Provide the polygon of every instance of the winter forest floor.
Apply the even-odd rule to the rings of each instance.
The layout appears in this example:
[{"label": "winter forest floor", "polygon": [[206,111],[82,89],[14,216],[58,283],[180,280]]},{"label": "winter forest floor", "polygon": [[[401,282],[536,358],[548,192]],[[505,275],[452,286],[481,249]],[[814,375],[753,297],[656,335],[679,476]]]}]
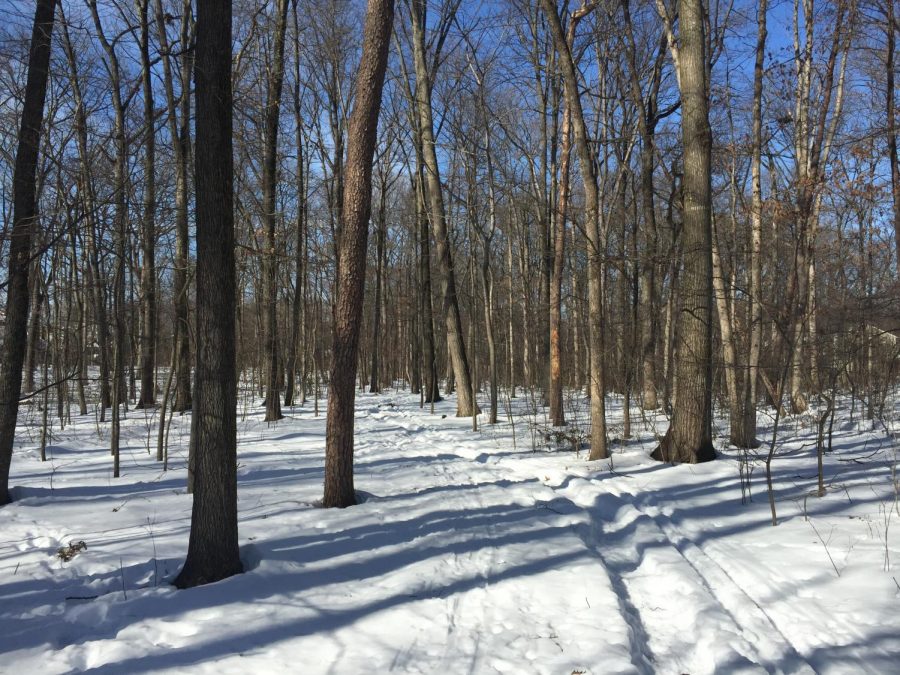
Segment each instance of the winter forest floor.
[{"label": "winter forest floor", "polygon": [[[843,407],[834,425],[834,451],[825,457],[827,495],[816,498],[815,426],[811,415],[787,420],[773,465],[779,525],[772,528],[762,461],[766,446],[750,454],[752,503],[741,505],[740,452],[728,447],[709,465],[669,467],[650,461],[654,431],[665,431],[665,419],[635,419],[633,441],[613,443],[614,461],[589,463],[568,444],[556,449],[541,436],[542,413],[521,396],[513,401],[515,429],[505,413],[496,427],[454,418],[455,399],[439,403],[433,416],[406,392],[357,396],[356,484],[364,503],[342,511],[316,508],[323,482],[324,416],[314,417],[311,405],[284,410],[288,418],[271,427],[262,421],[262,407],[239,412],[239,515],[244,575],[183,592],[168,585],[186,554],[192,506],[185,489],[189,415],[173,420],[168,473],[155,460],[156,412],[130,411],[123,427],[122,478],[112,480],[107,428],[90,415],[53,434],[46,464],[38,460],[38,413],[23,410],[11,481],[15,501],[0,513],[0,671],[18,673],[188,671],[218,673],[681,673],[744,672],[897,673],[900,669],[900,509],[897,499],[900,443]],[[88,547],[66,563],[57,557],[57,549],[82,539]],[[621,399],[610,399],[611,434],[621,434]]]}]

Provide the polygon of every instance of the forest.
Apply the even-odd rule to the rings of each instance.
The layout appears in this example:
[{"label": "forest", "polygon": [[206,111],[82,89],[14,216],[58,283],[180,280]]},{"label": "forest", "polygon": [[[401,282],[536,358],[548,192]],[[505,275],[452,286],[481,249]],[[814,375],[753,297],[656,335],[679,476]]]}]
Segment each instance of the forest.
[{"label": "forest", "polygon": [[894,673],[900,657],[900,244],[900,162],[895,81],[900,4],[887,0],[0,0],[0,648],[3,669],[49,672],[536,673]]}]

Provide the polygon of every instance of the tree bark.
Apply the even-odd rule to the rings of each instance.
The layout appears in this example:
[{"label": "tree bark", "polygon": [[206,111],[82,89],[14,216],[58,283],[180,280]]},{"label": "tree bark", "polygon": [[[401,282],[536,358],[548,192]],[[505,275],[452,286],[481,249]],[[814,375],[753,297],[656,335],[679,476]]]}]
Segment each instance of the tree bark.
[{"label": "tree bark", "polygon": [[680,281],[676,357],[677,376],[674,413],[670,427],[653,457],[661,461],[693,463],[711,460],[716,456],[712,441],[712,318],[713,293],[712,270],[711,173],[710,162],[712,141],[708,115],[709,107],[704,6],[702,0],[679,0],[679,46],[669,43],[678,69],[682,103],[682,137],[684,160],[683,197],[683,273]]},{"label": "tree bark", "polygon": [[425,189],[437,251],[437,256],[442,275],[442,292],[444,304],[449,354],[457,387],[457,416],[470,416],[476,413],[476,405],[472,396],[471,375],[463,335],[464,334],[457,293],[455,272],[450,244],[440,177],[440,171],[435,148],[433,115],[431,106],[432,84],[426,60],[425,45],[425,0],[411,0],[413,55],[416,75],[415,102],[424,165]]},{"label": "tree bark", "polygon": [[342,231],[339,246],[339,279],[335,305],[332,350],[332,361],[326,425],[326,456],[323,507],[346,507],[356,503],[353,478],[354,408],[360,327],[363,306],[368,229],[371,206],[371,178],[379,114],[393,20],[393,0],[369,0],[366,13],[362,52],[356,83],[355,103],[349,122],[347,159],[344,172],[343,215]]},{"label": "tree bark", "polygon": [[29,308],[29,274],[32,238],[37,222],[36,187],[36,174],[48,78],[51,40],[56,4],[56,0],[37,0],[28,63],[28,72],[13,177],[13,226],[10,235],[6,303],[6,322],[0,362],[0,505],[10,502],[8,484],[19,402]]},{"label": "tree bark", "polygon": [[380,393],[380,361],[383,302],[383,286],[385,246],[387,223],[386,207],[387,191],[386,181],[382,181],[379,197],[379,205],[375,221],[376,233],[376,270],[374,303],[373,310],[371,367],[369,387],[370,393]]},{"label": "tree bark", "polygon": [[266,399],[265,421],[272,422],[282,418],[279,384],[279,362],[277,306],[278,288],[278,255],[276,237],[276,193],[278,181],[277,155],[281,97],[284,77],[284,55],[288,0],[275,0],[275,14],[274,39],[272,63],[268,70],[265,116],[265,121],[262,190],[262,201],[266,248],[264,260],[265,309]]},{"label": "tree bark", "polygon": [[174,584],[183,588],[214,582],[243,571],[238,545],[236,431],[237,388],[235,362],[235,276],[233,195],[231,37],[232,12],[230,0],[198,0],[195,79],[197,124],[195,157],[197,240],[196,382],[194,408],[195,430],[194,497],[187,559]]}]

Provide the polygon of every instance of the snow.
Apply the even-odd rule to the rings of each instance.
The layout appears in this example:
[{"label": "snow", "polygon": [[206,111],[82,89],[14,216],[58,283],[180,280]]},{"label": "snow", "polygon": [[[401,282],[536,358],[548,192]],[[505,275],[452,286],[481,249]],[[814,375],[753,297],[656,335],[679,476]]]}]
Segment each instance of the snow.
[{"label": "snow", "polygon": [[[779,526],[772,528],[760,450],[750,454],[752,503],[741,504],[740,452],[732,448],[708,465],[668,467],[652,462],[653,431],[666,428],[662,416],[635,423],[637,439],[613,444],[613,462],[590,462],[570,448],[548,448],[535,430],[544,413],[531,414],[526,398],[515,399],[515,434],[507,418],[473,433],[470,419],[455,419],[455,400],[438,403],[434,416],[418,407],[418,396],[393,393],[357,396],[356,483],[364,502],[346,510],[317,509],[323,479],[324,417],[314,417],[310,406],[285,410],[288,417],[274,426],[262,422],[262,408],[239,411],[239,506],[241,547],[247,573],[204,587],[179,592],[168,584],[186,555],[192,499],[184,490],[189,416],[174,418],[170,438],[170,471],[155,461],[156,412],[130,411],[123,427],[122,478],[113,480],[107,428],[89,415],[54,433],[46,464],[39,461],[36,413],[25,410],[13,465],[14,502],[0,511],[0,669],[16,673],[184,671],[226,673],[710,673],[714,672],[887,673],[900,671],[900,513],[897,498],[898,443],[868,422],[850,421],[846,407],[835,426],[834,451],[825,458],[827,495],[816,498],[815,427],[810,416],[788,421],[774,464]],[[56,557],[57,548],[82,540],[88,545],[68,563]],[[610,399],[611,428],[621,434],[621,400]]]}]

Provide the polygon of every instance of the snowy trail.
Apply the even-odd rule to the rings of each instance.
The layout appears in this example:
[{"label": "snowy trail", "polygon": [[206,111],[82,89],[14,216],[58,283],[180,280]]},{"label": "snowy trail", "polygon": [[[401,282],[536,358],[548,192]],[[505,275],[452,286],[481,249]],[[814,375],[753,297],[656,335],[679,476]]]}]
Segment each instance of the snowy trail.
[{"label": "snowy trail", "polygon": [[[583,541],[597,552],[605,567],[619,600],[619,611],[630,627],[632,662],[639,672],[653,672],[661,669],[688,672],[710,672],[724,668],[731,672],[815,672],[796,652],[767,616],[722,569],[658,513],[659,508],[635,506],[644,496],[619,493],[603,483],[575,479],[556,492],[565,500],[586,513],[590,526],[580,529]],[[686,607],[698,607],[695,617],[684,617]]]},{"label": "snowy trail", "polygon": [[[186,551],[191,499],[184,492],[184,450],[173,449],[173,469],[164,475],[146,451],[146,425],[139,414],[128,418],[122,480],[109,478],[109,459],[90,419],[56,438],[51,475],[25,440],[15,461],[16,502],[0,511],[0,648],[18,671],[131,673],[154,671],[304,673],[708,673],[721,672],[822,673],[892,672],[900,653],[900,627],[891,572],[879,573],[884,546],[900,560],[895,531],[883,542],[873,524],[884,504],[869,497],[881,475],[861,468],[841,475],[847,498],[836,492],[809,507],[811,520],[851,538],[837,577],[808,523],[783,511],[785,525],[770,529],[766,504],[738,505],[735,466],[728,458],[704,467],[666,468],[647,460],[645,446],[618,452],[615,472],[567,452],[537,453],[513,444],[508,425],[471,432],[470,420],[453,418],[454,401],[443,401],[430,416],[410,396],[360,396],[357,409],[356,480],[363,502],[346,510],[320,510],[325,421],[300,408],[271,428],[252,415],[239,424],[239,506],[241,545],[247,573],[207,587],[177,593],[163,582],[173,576]],[[66,564],[53,557],[57,547],[83,538],[89,548]],[[185,441],[188,418],[176,419],[173,434]],[[830,540],[836,557],[843,542],[839,535]],[[786,476],[800,471],[786,464]]]}]

